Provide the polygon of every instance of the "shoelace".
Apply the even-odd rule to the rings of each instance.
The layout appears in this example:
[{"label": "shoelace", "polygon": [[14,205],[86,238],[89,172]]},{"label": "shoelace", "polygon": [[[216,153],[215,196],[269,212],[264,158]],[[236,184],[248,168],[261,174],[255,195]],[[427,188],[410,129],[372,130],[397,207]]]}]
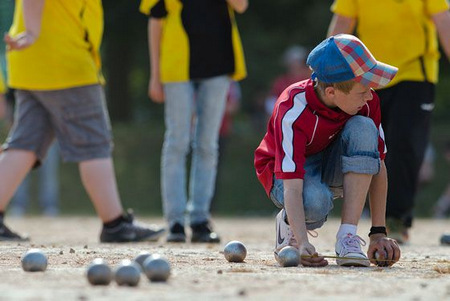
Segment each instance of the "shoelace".
[{"label": "shoelace", "polygon": [[353,235],[349,233],[345,237],[341,239],[341,243],[348,252],[351,253],[355,252],[357,253],[361,252],[361,245],[365,247],[366,243],[361,237],[357,235]]}]

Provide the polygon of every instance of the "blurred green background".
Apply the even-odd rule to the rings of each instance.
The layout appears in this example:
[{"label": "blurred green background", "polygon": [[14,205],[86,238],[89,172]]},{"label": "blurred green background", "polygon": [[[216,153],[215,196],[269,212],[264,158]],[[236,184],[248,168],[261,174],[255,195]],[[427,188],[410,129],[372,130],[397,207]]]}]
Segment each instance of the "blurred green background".
[{"label": "blurred green background", "polygon": [[[255,175],[253,164],[253,152],[262,138],[265,128],[264,109],[261,104],[262,97],[268,90],[273,79],[282,72],[281,55],[286,48],[296,43],[311,48],[324,39],[331,16],[329,8],[333,1],[280,0],[276,1],[262,0],[250,1],[249,9],[237,18],[246,57],[249,76],[241,84],[243,96],[240,110],[234,119],[232,134],[221,157],[217,183],[217,193],[212,205],[213,215],[264,215],[273,214],[275,208],[266,196]],[[104,71],[107,81],[106,89],[115,140],[114,157],[119,188],[125,206],[134,208],[139,214],[161,215],[161,208],[159,166],[164,129],[163,118],[163,106],[152,103],[147,96],[147,87],[149,75],[149,64],[147,46],[147,18],[138,12],[140,0],[104,0],[105,20],[105,30],[102,51]],[[433,205],[450,180],[450,167],[443,157],[443,146],[450,138],[450,66],[445,56],[441,61],[440,83],[437,87],[436,107],[433,119],[432,139],[435,150],[435,176],[432,182],[422,187],[418,195],[416,211],[418,216],[429,216]],[[77,166],[73,164],[64,164],[60,166],[61,184],[61,209],[63,214],[94,214],[93,208],[81,186]],[[0,0],[0,21],[3,33],[10,25],[10,13],[14,0]],[[6,125],[2,124],[0,138],[4,140],[6,133]],[[37,201],[32,200],[32,213],[38,213]],[[339,200],[333,214],[339,215]],[[36,191],[35,180],[32,189]]]}]

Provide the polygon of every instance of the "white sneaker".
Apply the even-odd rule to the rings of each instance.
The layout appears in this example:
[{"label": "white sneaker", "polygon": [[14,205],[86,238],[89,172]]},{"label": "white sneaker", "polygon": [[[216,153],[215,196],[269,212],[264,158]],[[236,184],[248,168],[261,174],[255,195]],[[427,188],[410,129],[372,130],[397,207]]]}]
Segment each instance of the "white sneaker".
[{"label": "white sneaker", "polygon": [[290,227],[286,222],[286,213],[284,208],[276,215],[276,241],[274,253],[275,258],[278,263],[278,254],[281,250],[283,248],[287,246],[293,246],[298,248],[298,244]]},{"label": "white sneaker", "polygon": [[370,262],[368,258],[361,248],[361,245],[365,246],[366,243],[360,236],[349,233],[348,234],[338,239],[335,246],[335,250],[338,257],[340,257],[336,261],[339,266],[347,266],[366,267],[370,266]]}]

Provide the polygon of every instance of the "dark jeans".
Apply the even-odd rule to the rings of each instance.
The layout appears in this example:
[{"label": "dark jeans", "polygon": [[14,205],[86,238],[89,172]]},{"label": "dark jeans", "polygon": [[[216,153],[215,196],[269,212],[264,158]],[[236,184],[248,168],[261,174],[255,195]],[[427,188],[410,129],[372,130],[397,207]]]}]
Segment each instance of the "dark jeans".
[{"label": "dark jeans", "polygon": [[381,100],[382,122],[388,151],[385,162],[387,167],[388,177],[387,217],[401,219],[406,227],[411,227],[413,216],[414,201],[418,182],[418,175],[429,139],[431,116],[434,105],[435,85],[427,82],[419,82],[405,81],[391,87],[377,91]]}]

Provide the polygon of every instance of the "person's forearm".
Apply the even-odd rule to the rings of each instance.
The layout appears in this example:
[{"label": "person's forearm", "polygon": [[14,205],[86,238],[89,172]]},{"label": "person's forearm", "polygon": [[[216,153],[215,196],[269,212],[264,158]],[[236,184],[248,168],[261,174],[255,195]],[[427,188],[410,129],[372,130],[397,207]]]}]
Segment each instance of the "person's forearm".
[{"label": "person's forearm", "polygon": [[285,207],[289,222],[290,226],[299,245],[305,242],[308,242],[307,231],[305,221],[305,216],[303,204],[303,199],[302,195],[303,187],[303,181],[299,179],[294,179],[290,180],[283,180],[284,190],[284,199]]},{"label": "person's forearm", "polygon": [[226,0],[228,3],[235,11],[239,13],[243,13],[247,10],[248,6],[248,0]]},{"label": "person's forearm", "polygon": [[387,172],[386,167],[383,160],[381,161],[381,165],[379,173],[373,176],[371,184],[369,189],[370,205],[371,216],[372,222],[372,226],[385,226],[386,203],[387,193]]},{"label": "person's forearm", "polygon": [[46,0],[23,0],[23,15],[25,26],[26,32],[31,35],[35,40],[39,37],[41,30],[42,17],[45,1]]},{"label": "person's forearm", "polygon": [[342,33],[349,34],[353,33],[355,28],[356,22],[355,18],[346,17],[336,14],[334,14],[330,23],[328,30],[327,36],[329,37],[338,34]]},{"label": "person's forearm", "polygon": [[446,11],[433,15],[433,21],[436,27],[439,37],[441,45],[449,61],[450,59],[450,11]]},{"label": "person's forearm", "polygon": [[160,50],[163,24],[161,23],[164,21],[154,18],[149,18],[148,29],[149,52],[149,56],[151,65],[151,77],[159,79],[160,75]]}]

